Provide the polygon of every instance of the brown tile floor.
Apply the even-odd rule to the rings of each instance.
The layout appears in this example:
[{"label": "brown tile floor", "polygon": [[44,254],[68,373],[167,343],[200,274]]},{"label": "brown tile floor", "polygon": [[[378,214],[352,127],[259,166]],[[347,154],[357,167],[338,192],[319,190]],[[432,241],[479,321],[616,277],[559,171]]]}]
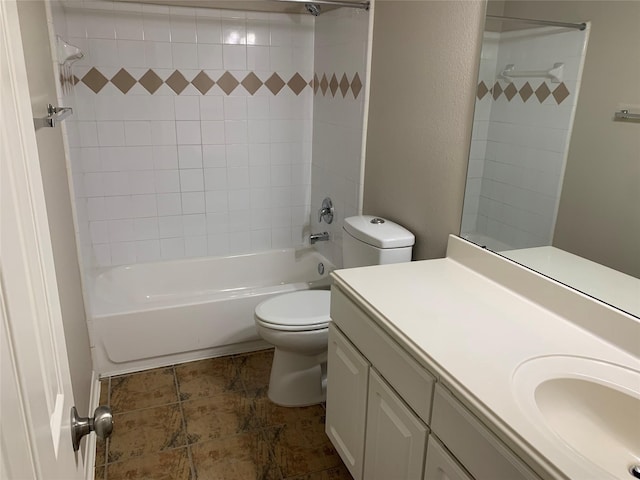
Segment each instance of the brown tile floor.
[{"label": "brown tile floor", "polygon": [[325,411],[322,405],[299,408],[285,408],[274,405],[266,396],[273,350],[198,361],[126,375],[102,379],[101,404],[108,404],[114,413],[114,432],[107,442],[98,442],[96,457],[96,479],[105,480],[135,479],[156,480],[254,480],[351,480],[350,475],[324,432]]}]

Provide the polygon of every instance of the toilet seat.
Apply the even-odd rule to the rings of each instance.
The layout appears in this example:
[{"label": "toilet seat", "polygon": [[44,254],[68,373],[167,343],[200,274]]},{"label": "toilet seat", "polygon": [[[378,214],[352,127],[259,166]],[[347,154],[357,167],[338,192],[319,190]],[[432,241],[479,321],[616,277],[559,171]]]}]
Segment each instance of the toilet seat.
[{"label": "toilet seat", "polygon": [[291,331],[309,331],[327,328],[330,321],[329,311],[330,307],[330,292],[326,290],[305,290],[277,296],[267,300],[258,305],[255,310],[256,320],[265,327],[276,330]]}]

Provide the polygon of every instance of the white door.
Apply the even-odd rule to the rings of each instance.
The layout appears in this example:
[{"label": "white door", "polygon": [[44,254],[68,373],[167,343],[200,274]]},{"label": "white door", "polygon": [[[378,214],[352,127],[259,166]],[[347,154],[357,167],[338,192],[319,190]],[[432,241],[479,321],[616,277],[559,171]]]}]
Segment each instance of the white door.
[{"label": "white door", "polygon": [[1,358],[2,364],[0,418],[1,475],[3,479],[54,479],[75,480],[83,477],[82,457],[73,451],[70,432],[70,410],[73,404],[73,397],[42,184],[16,6],[15,0],[1,0],[0,5],[0,284]]}]

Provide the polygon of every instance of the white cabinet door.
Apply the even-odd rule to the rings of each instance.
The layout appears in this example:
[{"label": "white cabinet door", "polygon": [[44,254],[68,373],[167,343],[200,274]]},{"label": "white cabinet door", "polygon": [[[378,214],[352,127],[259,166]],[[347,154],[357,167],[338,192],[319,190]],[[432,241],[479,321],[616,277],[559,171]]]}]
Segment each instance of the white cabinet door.
[{"label": "white cabinet door", "polygon": [[424,480],[474,480],[440,444],[433,435],[429,435]]},{"label": "white cabinet door", "polygon": [[366,430],[364,478],[368,480],[413,480],[422,479],[427,437],[428,432],[427,428],[372,368],[370,372],[367,423]]},{"label": "white cabinet door", "polygon": [[329,331],[329,337],[327,381],[326,432],[354,479],[362,480],[368,381],[369,364],[366,360],[339,331],[335,325],[330,324]]}]

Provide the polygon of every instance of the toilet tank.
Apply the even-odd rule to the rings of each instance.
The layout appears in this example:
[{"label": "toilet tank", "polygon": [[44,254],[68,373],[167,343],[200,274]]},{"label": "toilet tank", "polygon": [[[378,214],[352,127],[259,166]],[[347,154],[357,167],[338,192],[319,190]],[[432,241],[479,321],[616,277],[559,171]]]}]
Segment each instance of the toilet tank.
[{"label": "toilet tank", "polygon": [[348,268],[362,266],[407,262],[411,261],[412,249],[416,239],[413,234],[403,227],[391,221],[369,215],[349,217],[344,220],[343,235],[343,267]]}]

